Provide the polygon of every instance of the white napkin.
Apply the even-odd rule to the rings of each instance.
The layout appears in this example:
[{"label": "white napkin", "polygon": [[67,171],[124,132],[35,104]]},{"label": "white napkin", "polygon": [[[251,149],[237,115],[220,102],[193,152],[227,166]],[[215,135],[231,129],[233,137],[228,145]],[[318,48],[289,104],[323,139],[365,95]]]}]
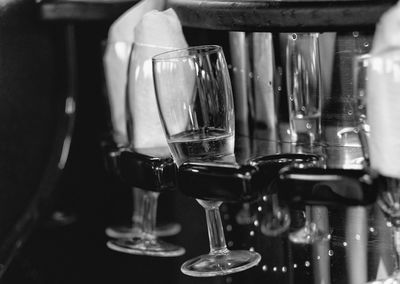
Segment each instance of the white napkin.
[{"label": "white napkin", "polygon": [[152,73],[152,57],[157,54],[175,49],[187,47],[180,22],[174,10],[168,9],[162,12],[154,10],[145,14],[135,29],[135,43],[131,59],[131,63],[130,81],[128,89],[129,97],[129,108],[131,112],[132,122],[130,131],[131,135],[131,146],[135,148],[143,148],[166,147],[167,143],[161,123],[158,112]]},{"label": "white napkin", "polygon": [[[400,63],[392,64],[400,59],[400,2],[383,14],[377,26],[374,36],[373,44],[371,52],[373,58],[368,66],[367,101],[367,113],[371,131],[370,134],[369,146],[371,167],[379,173],[389,177],[400,178],[400,165],[399,161],[400,155]],[[398,49],[396,53],[386,51]]]},{"label": "white napkin", "polygon": [[126,88],[127,70],[131,46],[134,41],[134,29],[139,22],[146,13],[153,10],[162,10],[165,6],[165,0],[142,0],[122,14],[109,28],[107,41],[108,43],[104,52],[103,63],[105,74],[107,92],[109,99],[111,117],[111,121],[113,129],[113,137],[116,143],[120,145],[125,145],[128,143],[126,122],[125,103],[125,94]]}]

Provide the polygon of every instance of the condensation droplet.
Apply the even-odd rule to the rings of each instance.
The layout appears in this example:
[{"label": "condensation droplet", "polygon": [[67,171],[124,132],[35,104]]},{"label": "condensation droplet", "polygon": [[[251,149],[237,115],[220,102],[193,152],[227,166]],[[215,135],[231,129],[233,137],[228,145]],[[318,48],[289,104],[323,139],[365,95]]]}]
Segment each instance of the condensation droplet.
[{"label": "condensation droplet", "polygon": [[356,240],[360,240],[361,239],[361,235],[360,234],[356,234],[355,237]]},{"label": "condensation droplet", "polygon": [[259,205],[257,209],[260,213],[262,211],[262,207],[260,206]]},{"label": "condensation droplet", "polygon": [[370,227],[369,230],[371,233],[375,232],[375,228],[374,227]]},{"label": "condensation droplet", "polygon": [[263,265],[262,268],[262,269],[264,272],[268,270],[268,269],[267,265]]},{"label": "condensation droplet", "polygon": [[347,242],[343,242],[343,246],[346,247],[347,246]]},{"label": "condensation droplet", "polygon": [[311,129],[312,127],[313,126],[309,123],[306,123],[306,127],[307,129]]},{"label": "condensation droplet", "polygon": [[329,250],[328,253],[329,256],[333,256],[334,254],[333,250]]},{"label": "condensation droplet", "polygon": [[252,236],[256,235],[255,234],[255,232],[254,231],[250,231],[249,235]]},{"label": "condensation droplet", "polygon": [[292,34],[292,39],[295,40],[297,39],[297,34],[295,33]]},{"label": "condensation droplet", "polygon": [[364,45],[364,47],[368,47],[369,46],[369,42],[365,42]]},{"label": "condensation droplet", "polygon": [[232,231],[232,225],[228,225],[227,224],[226,229],[228,232]]},{"label": "condensation droplet", "polygon": [[281,86],[278,86],[277,89],[279,91],[281,91],[282,90]]},{"label": "condensation droplet", "polygon": [[351,111],[350,109],[348,112],[348,115],[352,115],[353,113],[352,109]]},{"label": "condensation droplet", "polygon": [[287,272],[287,269],[284,265],[282,268],[282,272],[285,273]]},{"label": "condensation droplet", "polygon": [[354,31],[353,33],[353,37],[357,38],[359,36],[359,32],[358,31]]},{"label": "condensation droplet", "polygon": [[259,226],[259,221],[257,220],[254,221],[254,226],[257,226],[255,227]]},{"label": "condensation droplet", "polygon": [[305,266],[308,267],[310,266],[310,262],[309,261],[305,261]]},{"label": "condensation droplet", "polygon": [[297,264],[295,264],[294,263],[293,268],[297,268]]},{"label": "condensation droplet", "polygon": [[254,247],[250,247],[249,250],[249,251],[254,252]]},{"label": "condensation droplet", "polygon": [[268,199],[268,196],[266,195],[265,194],[262,198],[265,203]]},{"label": "condensation droplet", "polygon": [[277,267],[273,267],[273,271],[276,272],[277,271]]}]

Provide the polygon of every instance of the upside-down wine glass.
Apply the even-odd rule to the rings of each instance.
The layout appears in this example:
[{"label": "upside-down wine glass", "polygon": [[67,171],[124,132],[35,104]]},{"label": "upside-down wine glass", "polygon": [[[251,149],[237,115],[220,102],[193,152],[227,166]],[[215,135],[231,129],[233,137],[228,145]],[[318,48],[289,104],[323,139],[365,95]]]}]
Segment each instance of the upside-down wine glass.
[{"label": "upside-down wine glass", "polygon": [[[234,159],[234,109],[230,78],[222,47],[213,45],[205,45],[172,51],[153,56],[153,69],[158,107],[168,144],[174,160],[178,167],[185,162],[216,162]],[[210,248],[210,252],[189,260],[182,264],[181,271],[187,275],[201,277],[224,275],[241,271],[257,265],[261,258],[258,253],[246,250],[229,250],[226,245],[219,209],[221,201],[197,199],[198,203],[205,209]]]},{"label": "upside-down wine glass", "polygon": [[368,282],[375,284],[389,284],[400,283],[400,269],[399,265],[400,257],[400,176],[398,168],[398,155],[399,135],[398,118],[399,112],[398,107],[400,103],[398,94],[400,87],[400,49],[397,48],[376,54],[365,54],[354,57],[353,73],[355,85],[353,90],[355,117],[358,123],[358,129],[363,150],[366,167],[371,169],[373,174],[379,174],[375,181],[379,191],[377,202],[392,230],[392,242],[395,254],[394,261],[394,270],[389,277]]},{"label": "upside-down wine glass", "polygon": [[[128,147],[131,148],[132,141],[129,132],[127,120],[131,111],[128,106],[130,94],[134,91],[134,87],[139,79],[142,84],[153,84],[151,68],[151,57],[139,56],[145,52],[155,53],[167,50],[162,47],[151,47],[120,41],[118,42],[105,42],[105,48],[104,61],[108,100],[111,114],[111,122],[114,133],[114,138],[121,149]],[[108,241],[107,246],[111,249],[117,251],[131,254],[170,257],[182,255],[186,251],[182,247],[165,242],[159,239],[160,236],[170,236],[180,232],[180,224],[168,224],[162,228],[156,228],[157,203],[160,192],[147,190],[143,188],[132,187],[133,203],[133,208],[131,220],[131,224],[126,226],[116,226],[106,228],[106,234],[114,239]],[[155,156],[160,155],[157,152]]]},{"label": "upside-down wine glass", "polygon": [[[319,45],[319,33],[291,33],[287,35],[286,52],[286,79],[287,85],[291,142],[300,148],[308,148],[313,149],[316,143],[320,142],[321,134],[321,75]],[[322,240],[326,237],[327,234],[318,229],[316,223],[312,221],[312,207],[306,204],[304,214],[305,222],[302,228],[289,234],[289,239],[293,242],[307,244]]]}]

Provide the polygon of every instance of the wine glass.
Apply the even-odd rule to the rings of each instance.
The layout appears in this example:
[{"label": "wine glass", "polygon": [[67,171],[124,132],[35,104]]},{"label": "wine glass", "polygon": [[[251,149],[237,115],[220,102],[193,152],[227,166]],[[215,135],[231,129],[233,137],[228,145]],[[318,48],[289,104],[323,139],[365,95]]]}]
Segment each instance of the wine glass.
[{"label": "wine glass", "polygon": [[[215,45],[205,45],[181,49],[160,54],[153,57],[153,70],[157,101],[160,115],[167,141],[174,160],[178,167],[187,162],[206,163],[215,162],[232,161],[234,157],[234,112],[232,90],[227,66],[222,48]],[[242,271],[258,264],[262,257],[258,253],[245,250],[229,250],[226,245],[222,223],[219,210],[222,201],[195,199],[205,209],[210,248],[209,253],[188,260],[182,264],[181,271],[188,276],[205,277],[229,274]]]},{"label": "wine glass", "polygon": [[368,283],[380,284],[387,283],[400,283],[400,269],[399,265],[400,255],[400,176],[398,168],[398,158],[399,130],[397,117],[399,112],[395,107],[399,107],[398,92],[400,85],[400,49],[395,48],[387,51],[375,54],[367,54],[356,56],[354,60],[353,71],[355,84],[353,98],[355,110],[355,117],[358,124],[358,130],[365,160],[365,166],[370,170],[379,191],[377,203],[391,226],[393,247],[395,252],[393,273],[385,279],[374,280]]},{"label": "wine glass", "polygon": [[[107,127],[103,143],[104,155],[108,157],[109,164],[112,164],[109,171],[119,172],[115,161],[121,150],[129,144],[126,126],[126,101],[125,96],[129,58],[132,51],[133,44],[127,41],[108,41],[106,40],[102,42],[105,90],[105,104],[107,108]],[[113,238],[129,238],[137,236],[141,231],[142,214],[141,206],[143,198],[143,190],[137,187],[131,187],[132,197],[132,213],[129,224],[125,224],[108,226],[105,230],[107,236]],[[180,232],[181,228],[180,224],[176,223],[169,223],[160,225],[155,228],[155,234],[161,237],[174,235]]]},{"label": "wine glass", "polygon": [[[117,146],[116,155],[126,147],[129,148],[132,140],[131,135],[132,130],[128,128],[127,117],[130,117],[130,109],[126,106],[129,102],[129,95],[135,90],[132,85],[136,85],[136,80],[140,80],[145,84],[152,84],[151,61],[151,57],[142,56],[138,58],[138,55],[143,54],[143,49],[140,45],[122,41],[112,42],[108,41],[103,43],[104,53],[103,61],[107,91],[107,101],[109,109],[110,130],[112,134],[112,139]],[[158,236],[167,236],[175,234],[180,231],[180,225],[176,224],[169,225],[162,230],[155,228],[157,203],[160,192],[149,191],[143,188],[136,187],[132,187],[133,205],[131,224],[124,226],[114,226],[106,228],[106,234],[115,239],[107,242],[107,246],[111,249],[122,252],[133,254],[160,256],[164,257],[181,255],[186,251],[181,247],[169,244],[158,239]],[[166,49],[146,47],[146,52],[159,52]],[[138,69],[141,76],[136,76]],[[155,158],[160,154],[155,151]]]}]

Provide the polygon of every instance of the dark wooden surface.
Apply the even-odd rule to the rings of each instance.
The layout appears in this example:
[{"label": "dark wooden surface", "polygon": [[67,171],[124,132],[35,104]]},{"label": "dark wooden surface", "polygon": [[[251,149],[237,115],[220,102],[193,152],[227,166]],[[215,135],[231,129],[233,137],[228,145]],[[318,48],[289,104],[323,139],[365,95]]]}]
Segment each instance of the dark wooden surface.
[{"label": "dark wooden surface", "polygon": [[[319,31],[359,29],[372,29],[382,14],[396,2],[395,0],[366,0],[334,1],[325,0],[301,1],[285,1],[249,0],[234,1],[228,0],[167,0],[167,6],[175,9],[183,25],[188,27],[221,30],[256,31]],[[53,21],[86,22],[91,21],[111,21],[115,19],[125,11],[138,2],[137,0],[43,0],[38,2],[39,16],[42,20]]]},{"label": "dark wooden surface", "polygon": [[81,22],[94,21],[112,21],[119,17],[125,11],[138,2],[138,0],[61,0],[44,0],[38,2],[38,10],[40,18],[47,21]]},{"label": "dark wooden surface", "polygon": [[303,31],[307,30],[326,31],[334,31],[346,29],[368,28],[372,28],[378,20],[382,13],[388,9],[395,1],[390,0],[382,1],[268,1],[262,0],[254,1],[235,1],[221,0],[217,1],[205,0],[170,0],[167,5],[174,8],[179,16],[183,25],[192,27],[225,30],[250,31]]}]

